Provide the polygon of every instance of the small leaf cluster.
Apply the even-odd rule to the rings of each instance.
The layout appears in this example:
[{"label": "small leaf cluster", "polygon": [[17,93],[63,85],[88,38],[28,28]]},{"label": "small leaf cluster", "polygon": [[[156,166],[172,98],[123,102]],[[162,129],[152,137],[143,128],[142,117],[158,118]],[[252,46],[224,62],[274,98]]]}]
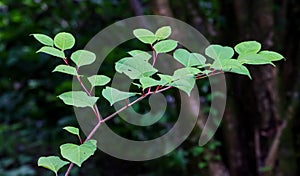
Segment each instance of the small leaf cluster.
[{"label": "small leaf cluster", "polygon": [[[155,93],[164,91],[174,87],[184,92],[189,95],[194,87],[196,80],[217,74],[226,72],[230,72],[247,76],[251,78],[250,72],[245,65],[256,65],[269,64],[274,65],[273,62],[285,58],[278,53],[265,50],[261,51],[261,44],[255,41],[248,41],[239,43],[234,48],[214,44],[208,46],[205,50],[205,55],[198,53],[191,52],[184,48],[180,48],[177,41],[168,38],[172,35],[172,31],[170,26],[164,26],[153,32],[146,29],[134,29],[133,34],[137,39],[151,48],[151,51],[133,50],[128,52],[128,56],[119,60],[115,64],[115,70],[119,73],[124,74],[132,80],[132,84],[138,87],[141,92],[125,92],[106,85],[112,80],[107,75],[94,75],[88,76],[79,74],[80,68],[94,63],[96,59],[96,55],[92,52],[85,50],[78,50],[70,54],[69,58],[66,57],[65,51],[71,49],[75,43],[75,39],[72,34],[65,32],[58,33],[53,39],[43,34],[32,34],[32,36],[45,46],[37,51],[62,59],[65,64],[58,65],[53,71],[75,76],[83,89],[82,91],[71,91],[63,93],[58,96],[65,104],[80,108],[88,107],[92,109],[96,116],[99,124],[102,123],[96,104],[99,98],[92,95],[91,93],[94,88],[98,86],[105,86],[102,90],[102,96],[112,105],[118,102],[140,94],[142,98]],[[96,150],[96,141],[88,138],[83,142],[79,134],[79,130],[74,127],[65,127],[64,129],[79,137],[80,145],[68,143],[60,146],[61,155],[66,161],[62,160],[56,156],[41,157],[37,165],[50,169],[57,175],[58,170],[70,162],[75,164],[80,167],[84,161],[88,159]],[[172,75],[162,74],[155,66],[156,61],[163,53],[167,53],[173,56],[174,61],[180,63],[183,67],[173,71]],[[89,89],[83,83],[82,78],[89,80]],[[73,64],[69,63],[71,59]]]}]

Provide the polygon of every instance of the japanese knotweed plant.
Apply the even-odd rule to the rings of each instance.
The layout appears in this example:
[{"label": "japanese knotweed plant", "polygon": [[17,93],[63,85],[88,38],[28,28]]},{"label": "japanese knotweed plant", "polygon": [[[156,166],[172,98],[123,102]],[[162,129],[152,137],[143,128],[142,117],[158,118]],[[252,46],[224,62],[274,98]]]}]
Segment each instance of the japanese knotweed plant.
[{"label": "japanese knotweed plant", "polygon": [[[233,48],[227,46],[215,45],[208,46],[205,50],[205,56],[198,53],[192,53],[183,48],[178,48],[178,42],[168,38],[171,34],[171,27],[165,26],[160,28],[154,33],[146,29],[134,29],[133,34],[137,39],[152,48],[152,55],[145,51],[135,50],[128,52],[128,57],[123,58],[115,63],[115,68],[117,72],[124,74],[136,82],[132,84],[139,86],[140,93],[134,92],[126,92],[107,86],[102,90],[102,96],[109,102],[111,106],[118,101],[126,101],[126,105],[107,117],[103,118],[101,117],[96,103],[99,97],[92,96],[92,92],[96,86],[106,86],[111,80],[108,76],[102,75],[85,76],[79,74],[79,70],[83,66],[91,64],[96,60],[96,55],[90,51],[84,50],[78,50],[74,52],[67,58],[65,51],[71,49],[75,43],[75,39],[70,33],[62,32],[57,34],[53,39],[43,34],[31,34],[44,46],[37,51],[62,59],[64,64],[59,65],[52,71],[71,75],[76,77],[81,86],[84,91],[71,91],[63,93],[58,96],[65,104],[81,108],[88,107],[93,110],[97,123],[92,130],[84,140],[80,136],[78,128],[69,126],[62,128],[72,134],[78,136],[79,144],[67,143],[60,146],[60,152],[63,159],[57,156],[52,156],[40,157],[37,164],[52,171],[57,175],[59,170],[66,165],[70,165],[64,176],[68,176],[74,164],[80,167],[84,161],[94,154],[97,147],[96,140],[91,139],[101,124],[112,118],[122,111],[150,95],[162,92],[175,87],[189,95],[195,85],[195,81],[199,79],[226,72],[230,72],[248,76],[251,80],[251,75],[245,65],[253,65],[270,64],[274,66],[273,61],[277,61],[285,58],[278,53],[265,50],[261,51],[261,44],[256,41],[246,41],[238,44]],[[174,71],[173,75],[169,75],[161,74],[157,68],[155,68],[155,64],[161,53],[168,53],[172,54],[173,58],[180,63],[183,67]],[[133,101],[128,103],[128,98],[135,96],[138,97]],[[82,79],[87,79],[90,85],[84,85]],[[236,51],[238,58],[233,58]],[[161,79],[154,79],[156,77]]]}]

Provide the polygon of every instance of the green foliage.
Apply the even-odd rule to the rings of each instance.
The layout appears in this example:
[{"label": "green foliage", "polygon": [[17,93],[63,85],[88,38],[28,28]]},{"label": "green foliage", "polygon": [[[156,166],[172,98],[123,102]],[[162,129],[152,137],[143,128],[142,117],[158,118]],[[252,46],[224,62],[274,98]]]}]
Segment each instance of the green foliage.
[{"label": "green foliage", "polygon": [[77,107],[90,107],[92,108],[95,104],[98,99],[98,97],[88,96],[85,92],[81,91],[68,91],[70,92],[66,92],[58,96],[65,104],[70,105]]},{"label": "green foliage", "polygon": [[[239,54],[236,60],[234,57],[234,51],[231,47],[218,45],[214,44],[209,46],[205,49],[205,56],[199,53],[192,53],[185,49],[177,49],[177,41],[168,38],[172,32],[170,26],[165,26],[160,28],[154,33],[146,29],[134,29],[133,34],[137,39],[151,47],[152,51],[152,55],[146,51],[138,50],[132,50],[127,53],[132,57],[126,57],[121,59],[115,63],[115,70],[120,73],[128,76],[132,81],[137,80],[131,83],[137,86],[141,92],[126,92],[107,86],[102,91],[102,96],[112,105],[117,102],[126,100],[126,106],[130,106],[149,95],[175,87],[189,95],[194,87],[197,79],[225,72],[230,72],[247,76],[251,78],[250,72],[243,64],[252,64],[256,65],[265,64],[273,64],[272,61],[277,61],[283,59],[283,56],[273,51],[260,51],[261,45],[256,41],[243,42],[235,46],[235,51]],[[63,93],[58,96],[66,105],[71,105],[77,107],[89,107],[93,109],[99,125],[103,122],[98,114],[96,103],[99,98],[91,95],[93,88],[97,86],[103,86],[109,83],[111,79],[105,75],[92,75],[87,77],[86,75],[78,75],[78,71],[79,67],[91,64],[96,60],[96,55],[90,51],[80,50],[71,53],[70,59],[75,63],[76,67],[69,64],[68,59],[63,51],[72,48],[75,43],[75,39],[72,34],[61,32],[54,37],[54,47],[52,38],[42,34],[32,34],[36,39],[45,46],[41,48],[38,52],[43,52],[63,59],[65,65],[59,65],[52,71],[76,76],[84,91],[71,91]],[[70,133],[78,136],[81,144],[79,145],[68,143],[60,146],[61,154],[64,158],[80,167],[84,161],[94,154],[96,150],[96,141],[90,139],[90,134],[83,143],[79,135],[79,129],[71,126],[63,128]],[[155,63],[158,58],[160,53],[167,53],[173,51],[173,58],[185,67],[174,70],[173,75],[164,75],[155,67]],[[48,168],[57,174],[57,171],[67,163],[56,157],[45,158],[41,157],[38,165]],[[186,152],[178,152],[175,159],[180,158],[181,165],[184,165]],[[80,78],[85,77],[92,86],[89,92]],[[194,148],[192,151],[193,155],[201,155],[203,152],[203,148]],[[142,95],[129,105],[128,99],[137,95]],[[127,107],[119,110],[106,118],[110,119]],[[215,142],[209,146],[212,151],[218,146]],[[200,162],[198,167],[203,168],[207,166],[205,162]],[[95,126],[95,131],[100,126]],[[154,78],[158,76],[160,80]],[[148,88],[146,93],[143,91]],[[152,63],[148,63],[151,59]],[[209,60],[213,61],[211,64]],[[141,84],[136,83],[137,81]]]},{"label": "green foliage", "polygon": [[114,88],[110,87],[105,87],[107,88],[103,89],[102,93],[103,97],[107,99],[110,103],[111,106],[115,103],[119,101],[123,100],[136,95],[136,93],[132,93],[120,91]]},{"label": "green foliage", "polygon": [[46,157],[40,157],[38,161],[38,166],[40,166],[48,169],[52,171],[57,175],[58,171],[64,166],[68,164],[69,162],[64,161],[59,158],[60,157],[54,156],[50,156]]},{"label": "green foliage", "polygon": [[60,146],[61,154],[64,158],[75,164],[80,167],[81,167],[82,163],[86,160],[91,156],[93,155],[97,148],[96,143],[97,143],[96,140],[89,140],[80,145],[72,144],[70,143],[64,144]]}]

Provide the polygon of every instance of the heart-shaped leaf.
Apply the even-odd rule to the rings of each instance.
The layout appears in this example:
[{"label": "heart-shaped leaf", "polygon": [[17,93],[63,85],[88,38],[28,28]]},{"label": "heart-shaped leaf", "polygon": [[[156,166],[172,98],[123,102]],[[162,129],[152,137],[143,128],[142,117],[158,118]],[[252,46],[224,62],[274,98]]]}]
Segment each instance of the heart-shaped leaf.
[{"label": "heart-shaped leaf", "polygon": [[165,26],[160,28],[155,32],[155,35],[158,41],[159,40],[163,40],[167,38],[171,35],[171,27],[169,26]]},{"label": "heart-shaped leaf", "polygon": [[149,63],[137,58],[127,57],[116,62],[115,68],[117,72],[126,74],[126,75],[132,79],[139,79],[142,77],[148,77],[156,73],[158,70],[156,69]]},{"label": "heart-shaped leaf", "polygon": [[123,100],[136,95],[136,93],[128,92],[126,92],[120,91],[114,88],[110,87],[105,87],[107,88],[103,89],[102,93],[103,97],[109,101],[111,106],[115,103],[119,101]]},{"label": "heart-shaped leaf", "polygon": [[86,160],[91,156],[93,155],[97,148],[96,143],[97,143],[96,140],[89,140],[80,145],[73,144],[69,143],[61,145],[60,147],[61,155],[66,159],[80,167],[81,167],[82,163]]},{"label": "heart-shaped leaf", "polygon": [[153,44],[156,40],[156,36],[150,31],[146,29],[135,29],[133,32],[134,36],[138,39],[144,43],[149,44]]},{"label": "heart-shaped leaf", "polygon": [[223,70],[225,72],[230,72],[239,74],[246,75],[251,79],[252,79],[249,71],[246,67],[241,64],[238,60],[234,59],[227,59],[225,60],[221,60],[215,61],[211,67],[217,70]]},{"label": "heart-shaped leaf", "polygon": [[38,161],[38,166],[40,166],[48,169],[52,171],[57,175],[57,173],[61,168],[69,163],[69,162],[64,161],[59,158],[60,157],[54,156],[50,156],[46,157],[40,157]]},{"label": "heart-shaped leaf", "polygon": [[55,46],[63,51],[63,50],[70,49],[74,46],[75,43],[75,39],[72,34],[64,32],[61,32],[57,34],[54,38],[54,42]]},{"label": "heart-shaped leaf", "polygon": [[96,55],[93,53],[89,51],[85,50],[79,50],[72,53],[71,58],[71,59],[77,66],[78,67],[85,66],[83,65],[88,65],[92,63],[96,60]]},{"label": "heart-shaped leaf", "polygon": [[32,34],[30,35],[35,36],[33,37],[41,43],[45,45],[53,47],[53,43],[54,43],[53,39],[46,35],[42,34]]},{"label": "heart-shaped leaf", "polygon": [[203,55],[196,53],[191,53],[184,49],[178,49],[174,52],[173,57],[182,64],[187,67],[203,65],[205,64],[206,59]]},{"label": "heart-shaped leaf", "polygon": [[58,96],[65,104],[70,105],[77,107],[90,107],[92,108],[94,104],[95,104],[98,99],[98,97],[88,96],[85,92],[81,91],[69,91],[71,92],[66,92]]},{"label": "heart-shaped leaf", "polygon": [[87,78],[90,83],[91,83],[92,87],[98,86],[102,86],[108,84],[106,83],[110,82],[111,79],[108,77],[104,75],[95,75],[91,76]]},{"label": "heart-shaped leaf", "polygon": [[65,130],[72,134],[79,136],[79,129],[71,126],[67,126],[63,128]]},{"label": "heart-shaped leaf", "polygon": [[59,65],[51,72],[59,72],[71,75],[76,76],[78,75],[76,71],[76,68],[72,67],[73,66],[63,65]]},{"label": "heart-shaped leaf", "polygon": [[156,86],[161,84],[161,82],[149,77],[142,77],[140,80],[141,85],[142,83],[142,88],[144,89],[149,87]]},{"label": "heart-shaped leaf", "polygon": [[205,54],[213,59],[217,60],[226,59],[231,59],[234,54],[234,50],[230,47],[224,46],[226,47],[219,45],[211,45],[207,47],[205,51]]},{"label": "heart-shaped leaf", "polygon": [[238,44],[234,47],[235,51],[240,55],[245,54],[251,54],[249,53],[253,54],[258,52],[261,48],[261,44],[259,42],[255,41],[244,41],[246,42],[242,42]]},{"label": "heart-shaped leaf", "polygon": [[45,46],[43,47],[37,51],[37,53],[41,52],[57,57],[61,58],[65,58],[65,56],[64,52],[57,49],[53,47]]},{"label": "heart-shaped leaf", "polygon": [[157,43],[153,46],[154,50],[158,53],[165,53],[169,52],[173,50],[177,47],[177,41],[173,40],[163,40],[165,41],[161,41]]},{"label": "heart-shaped leaf", "polygon": [[129,52],[128,52],[131,56],[137,59],[141,59],[147,62],[152,56],[148,53],[144,51],[138,50],[133,50]]}]

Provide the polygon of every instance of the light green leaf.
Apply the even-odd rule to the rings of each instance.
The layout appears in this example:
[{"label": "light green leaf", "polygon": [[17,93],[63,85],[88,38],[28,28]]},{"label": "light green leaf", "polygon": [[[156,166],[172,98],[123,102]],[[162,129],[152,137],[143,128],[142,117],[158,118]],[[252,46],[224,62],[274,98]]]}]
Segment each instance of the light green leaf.
[{"label": "light green leaf", "polygon": [[171,35],[171,27],[169,26],[165,26],[160,28],[155,32],[155,35],[158,41],[159,40],[163,40],[167,38]]},{"label": "light green leaf", "polygon": [[95,75],[91,76],[87,78],[90,83],[91,83],[92,87],[98,86],[102,86],[108,84],[106,83],[110,82],[111,79],[108,77],[104,75]]},{"label": "light green leaf", "polygon": [[238,61],[242,63],[243,64],[257,65],[266,64],[270,64],[274,66],[275,66],[268,58],[263,55],[259,54],[251,53],[253,54],[249,53],[251,54],[247,54],[239,55],[238,57]]},{"label": "light green leaf", "polygon": [[71,56],[71,59],[77,66],[78,67],[91,64],[92,63],[96,60],[96,55],[93,53],[89,51],[85,50],[77,50],[79,51],[75,51]]},{"label": "light green leaf", "polygon": [[43,167],[52,171],[56,174],[57,174],[57,173],[61,168],[69,163],[69,162],[64,161],[59,158],[60,157],[54,156],[50,156],[46,157],[40,157],[38,161],[38,166]]},{"label": "light green leaf", "polygon": [[241,55],[244,54],[248,54],[252,53],[250,54],[257,53],[261,48],[261,44],[259,42],[255,41],[244,41],[246,42],[242,42],[236,45],[234,48],[237,53]]},{"label": "light green leaf", "polygon": [[135,83],[133,82],[131,83],[139,88],[141,88],[141,84]]},{"label": "light green leaf", "polygon": [[74,46],[75,43],[75,39],[72,34],[64,32],[61,32],[57,34],[54,38],[54,42],[55,46],[63,51],[63,50],[70,49]]},{"label": "light green leaf", "polygon": [[123,100],[136,95],[136,93],[126,92],[120,91],[114,88],[110,87],[105,87],[107,88],[103,89],[102,93],[103,97],[109,101],[111,106],[115,103],[119,101]]},{"label": "light green leaf", "polygon": [[61,145],[60,147],[61,155],[66,159],[80,167],[81,167],[82,163],[86,160],[91,156],[93,155],[97,148],[96,143],[98,142],[95,140],[89,140],[80,145],[73,144],[69,143]]},{"label": "light green leaf", "polygon": [[175,59],[185,66],[189,67],[192,66],[204,65],[206,60],[206,58],[200,54],[196,53],[191,53],[184,49],[178,49],[174,52],[173,56]]},{"label": "light green leaf", "polygon": [[225,59],[231,59],[234,54],[234,50],[230,47],[224,46],[226,47],[219,45],[211,45],[207,47],[205,51],[205,54],[213,59],[217,60],[220,59],[218,60]]},{"label": "light green leaf", "polygon": [[76,71],[76,68],[72,67],[73,66],[63,65],[59,65],[51,72],[58,72],[65,73],[71,75],[76,76],[78,75]]},{"label": "light green leaf", "polygon": [[158,53],[165,53],[169,52],[173,50],[177,47],[177,41],[173,40],[165,40],[161,41],[157,43],[153,46],[154,50]]},{"label": "light green leaf", "polygon": [[128,52],[131,56],[137,59],[141,59],[147,62],[152,56],[148,53],[144,51],[138,50],[133,50],[129,52]]},{"label": "light green leaf", "polygon": [[230,72],[239,74],[246,75],[251,79],[252,79],[249,71],[246,67],[241,64],[238,60],[234,59],[227,59],[225,60],[215,61],[212,66],[211,68],[213,68],[217,70],[223,70],[225,72]]},{"label": "light green leaf", "polygon": [[174,72],[173,76],[173,80],[175,80],[171,83],[167,85],[169,86],[173,86],[185,92],[190,96],[190,93],[193,88],[195,84],[195,81],[194,74],[196,74],[200,72],[201,71],[195,68],[190,68],[186,67],[186,68],[179,69]]},{"label": "light green leaf", "polygon": [[156,38],[154,34],[150,31],[146,29],[135,29],[133,32],[134,36],[144,43],[149,44],[153,44],[156,40]]},{"label": "light green leaf", "polygon": [[165,85],[172,82],[173,81],[173,77],[169,75],[159,74],[158,75],[161,79],[160,78],[160,83],[161,85]]},{"label": "light green leaf", "polygon": [[53,47],[53,43],[54,43],[53,39],[46,35],[42,34],[32,34],[30,35],[35,36],[33,37],[41,43],[45,45]]},{"label": "light green leaf", "polygon": [[90,107],[92,108],[94,104],[95,104],[98,99],[98,97],[88,96],[85,92],[81,91],[69,91],[71,92],[66,92],[58,96],[65,104],[70,105],[77,107]]},{"label": "light green leaf", "polygon": [[156,73],[158,70],[154,68],[151,64],[140,59],[130,57],[126,57],[116,62],[115,68],[117,72],[126,74],[126,75],[132,79],[139,79],[142,77],[148,77]]},{"label": "light green leaf", "polygon": [[61,58],[65,58],[65,56],[64,52],[57,49],[53,47],[45,46],[43,47],[37,51],[37,53],[41,52],[57,57]]},{"label": "light green leaf", "polygon": [[270,51],[264,50],[266,51],[263,51],[259,52],[259,55],[261,55],[267,58],[268,60],[273,61],[278,61],[282,59],[284,59],[284,57],[280,54],[276,52]]},{"label": "light green leaf", "polygon": [[79,136],[79,129],[75,127],[69,126],[65,126],[67,127],[62,128],[72,134]]},{"label": "light green leaf", "polygon": [[142,83],[142,88],[144,89],[149,87],[156,86],[161,84],[161,82],[149,77],[142,77],[140,80],[141,85]]}]

